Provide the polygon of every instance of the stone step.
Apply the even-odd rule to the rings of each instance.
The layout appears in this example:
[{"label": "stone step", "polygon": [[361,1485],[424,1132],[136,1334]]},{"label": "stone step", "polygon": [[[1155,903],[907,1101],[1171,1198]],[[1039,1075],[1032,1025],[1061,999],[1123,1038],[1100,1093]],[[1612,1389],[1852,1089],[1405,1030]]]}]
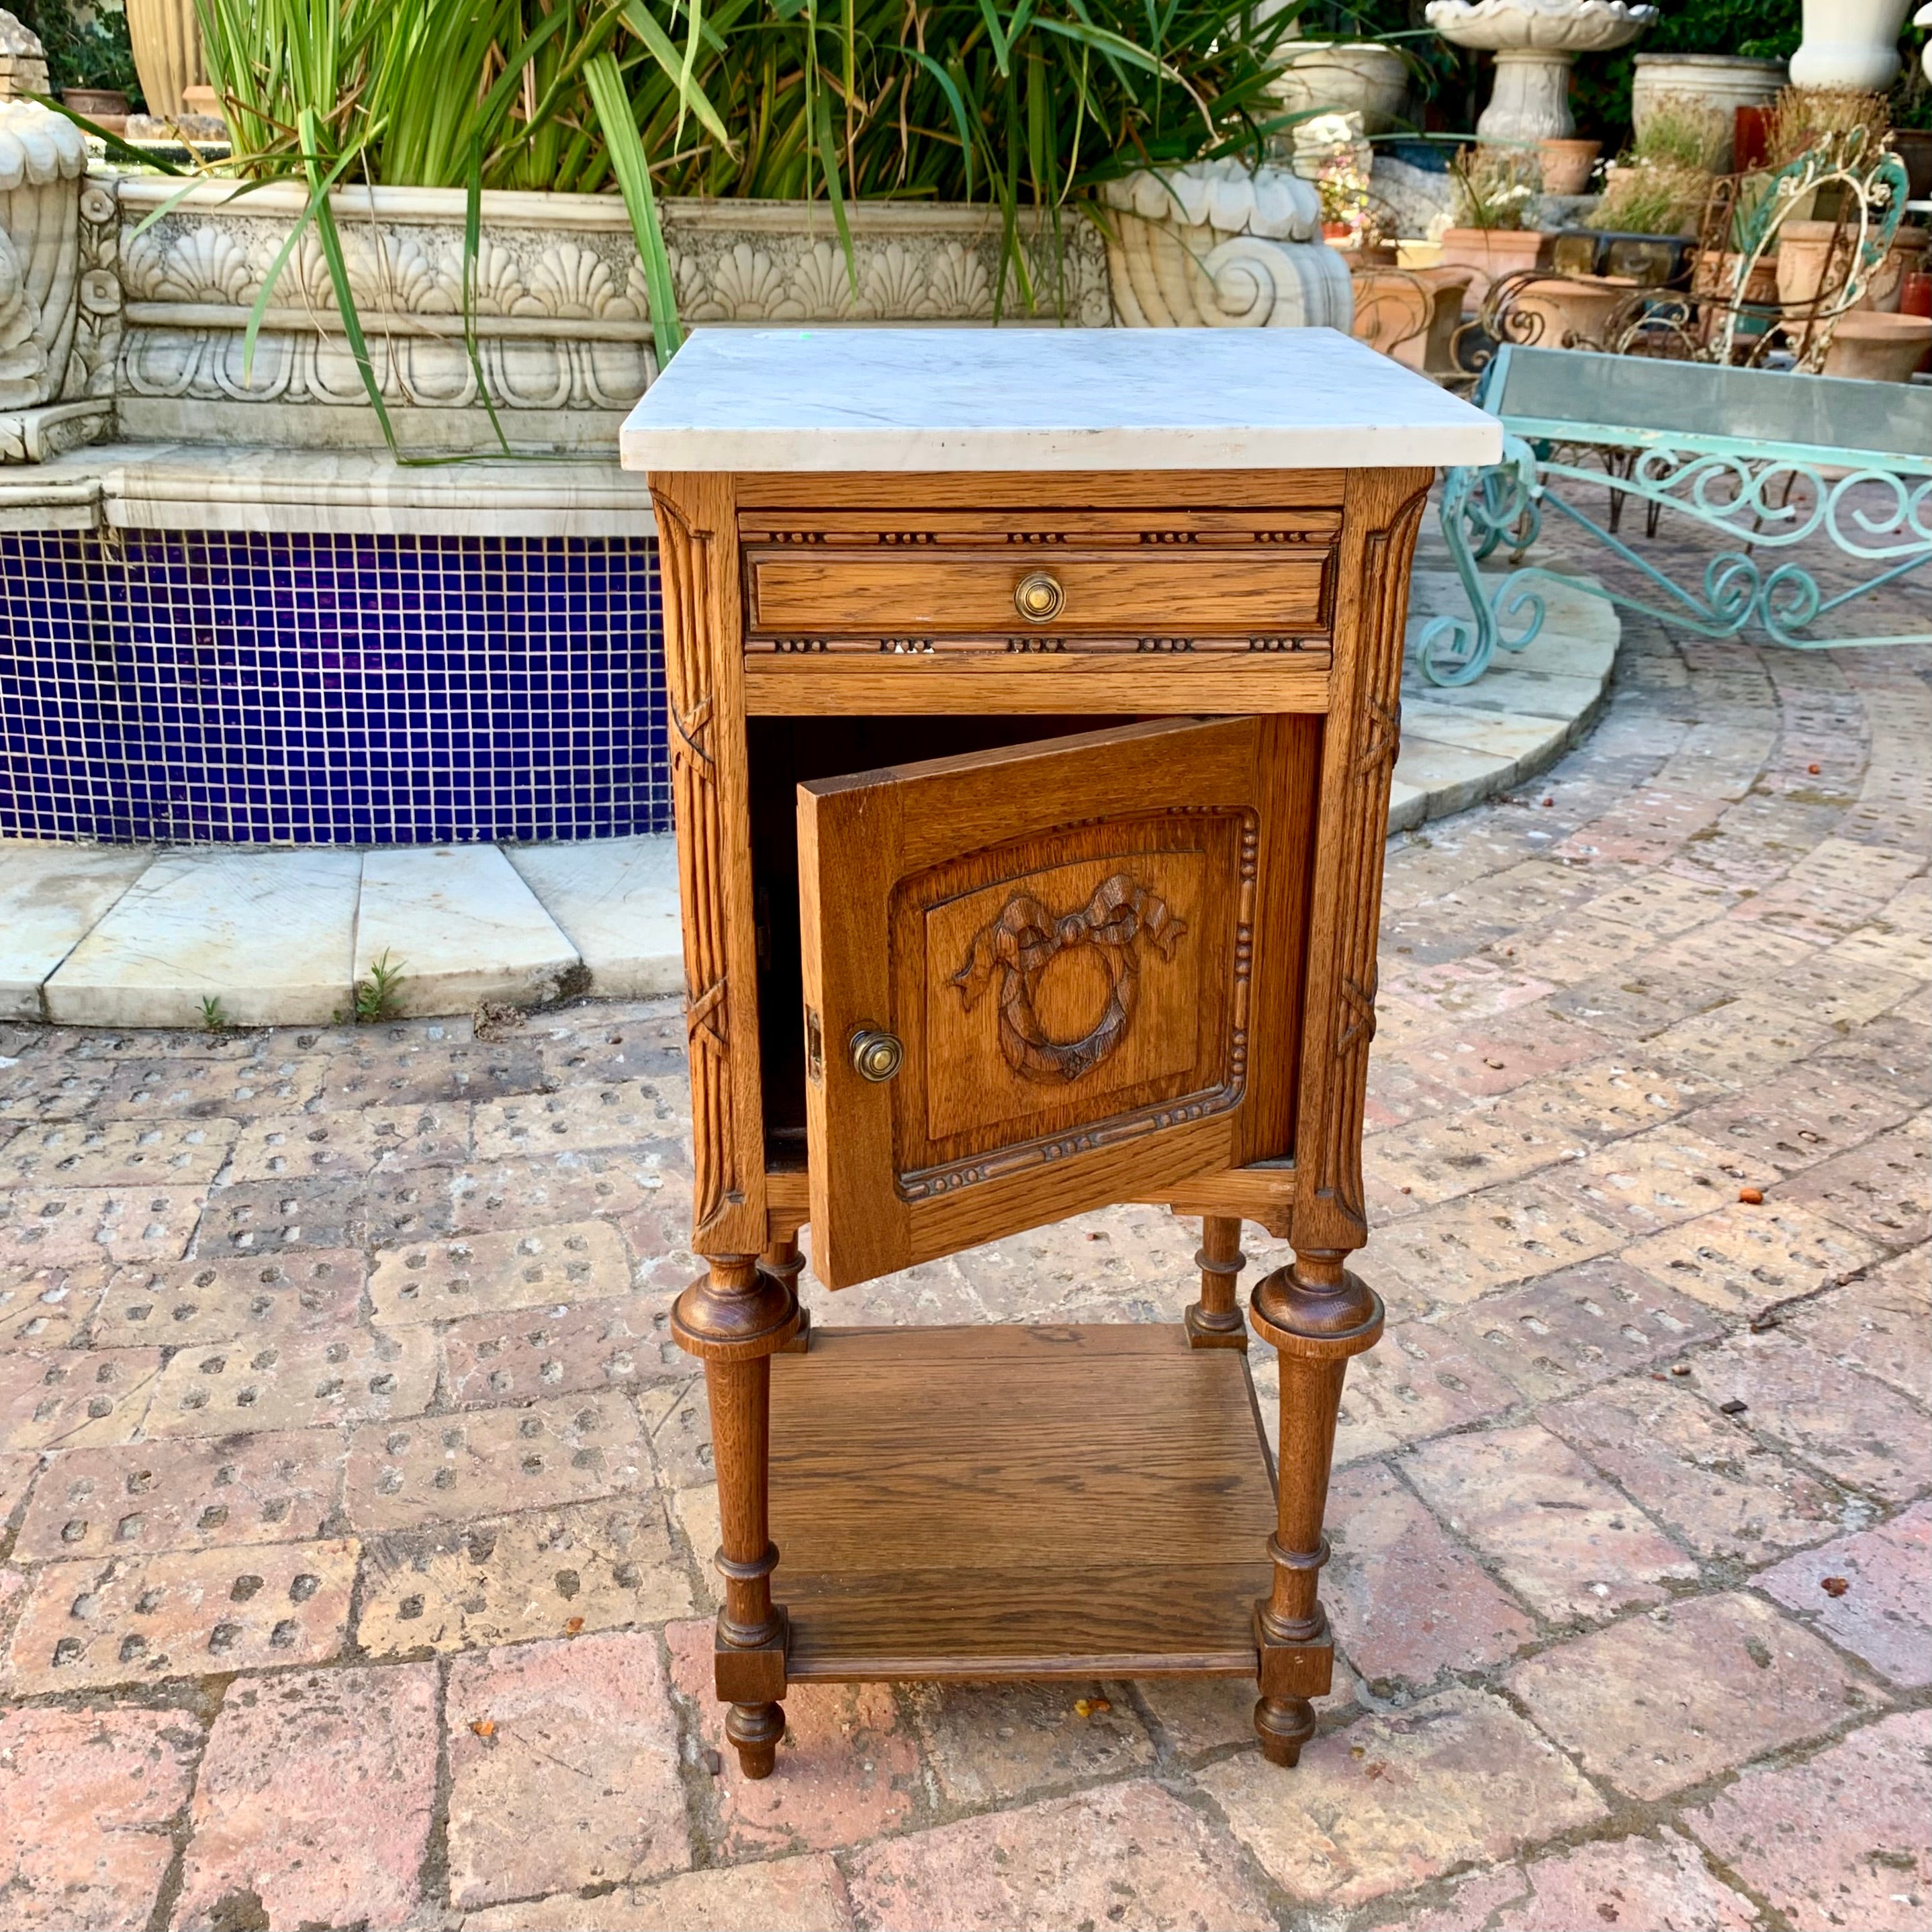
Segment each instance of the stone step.
[{"label": "stone step", "polygon": [[585,992],[631,998],[673,990],[682,983],[674,844],[668,835],[538,848],[475,845],[371,849],[108,846],[0,839],[0,1018],[124,1027],[324,1023],[353,1009],[355,986],[382,960],[396,974],[390,1010],[404,1017],[469,1012],[485,1000],[536,1005]]}]

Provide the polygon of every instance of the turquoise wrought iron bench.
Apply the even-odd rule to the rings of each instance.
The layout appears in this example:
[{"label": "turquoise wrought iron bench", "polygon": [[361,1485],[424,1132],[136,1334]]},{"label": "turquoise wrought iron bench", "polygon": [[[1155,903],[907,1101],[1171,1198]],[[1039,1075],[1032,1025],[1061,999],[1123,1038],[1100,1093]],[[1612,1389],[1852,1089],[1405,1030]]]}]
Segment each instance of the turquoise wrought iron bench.
[{"label": "turquoise wrought iron bench", "polygon": [[[1497,648],[1520,651],[1538,634],[1544,616],[1539,582],[1557,581],[1706,637],[1732,637],[1755,622],[1773,642],[1800,650],[1932,641],[1932,628],[1888,637],[1828,634],[1832,619],[1858,598],[1907,576],[1932,560],[1932,388],[1640,358],[1504,345],[1485,369],[1473,399],[1504,424],[1504,456],[1496,466],[1448,471],[1440,512],[1442,526],[1474,616],[1438,617],[1423,630],[1418,650],[1424,675],[1438,686],[1468,685],[1482,675]],[[1736,542],[1710,557],[1699,586],[1680,586],[1620,535],[1616,514],[1599,523],[1576,500],[1607,489],[1613,508],[1640,502],[1653,530],[1659,511],[1678,514]],[[1476,566],[1503,544],[1520,558],[1553,512],[1596,538],[1639,574],[1642,596],[1529,565],[1486,585]],[[1816,539],[1871,571],[1851,588],[1828,595],[1793,550]]]}]

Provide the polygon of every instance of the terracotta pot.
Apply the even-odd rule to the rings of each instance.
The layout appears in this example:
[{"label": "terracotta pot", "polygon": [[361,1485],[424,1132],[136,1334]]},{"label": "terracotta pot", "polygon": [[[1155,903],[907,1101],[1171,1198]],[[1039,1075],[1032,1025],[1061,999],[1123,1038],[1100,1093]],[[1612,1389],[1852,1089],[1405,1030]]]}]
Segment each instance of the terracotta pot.
[{"label": "terracotta pot", "polygon": [[1777,230],[1777,284],[1779,298],[1787,308],[1802,308],[1814,304],[1831,292],[1827,277],[1834,253],[1839,256],[1841,270],[1845,250],[1833,250],[1834,238],[1842,232],[1838,224],[1833,221],[1787,220]]},{"label": "terracotta pot", "polygon": [[1839,318],[1825,358],[1822,372],[1826,376],[1893,382],[1907,382],[1932,340],[1932,317],[1855,310]]},{"label": "terracotta pot", "polygon": [[76,87],[62,89],[60,97],[62,104],[74,112],[103,125],[124,120],[130,109],[128,94],[118,90]]},{"label": "terracotta pot", "polygon": [[1588,193],[1592,171],[1600,150],[1601,142],[1594,140],[1551,138],[1538,142],[1544,193],[1555,196],[1576,196]]},{"label": "terracotta pot", "polygon": [[[1899,313],[1902,314],[1932,318],[1932,273],[1922,272],[1910,273],[1904,278]],[[1932,368],[1932,348],[1929,348],[1916,367],[1922,372]]]},{"label": "terracotta pot", "polygon": [[1356,337],[1406,367],[1438,378],[1454,373],[1453,338],[1461,322],[1462,296],[1471,276],[1468,269],[1428,268],[1406,270],[1370,268],[1358,271],[1353,277],[1355,298],[1353,332]]},{"label": "terracotta pot", "polygon": [[1927,229],[1914,224],[1904,224],[1897,232],[1892,246],[1872,276],[1856,307],[1861,310],[1897,313],[1900,308],[1901,290],[1905,276],[1922,268],[1926,262],[1928,240],[1932,238]]},{"label": "terracotta pot", "polygon": [[[1691,294],[1704,298],[1724,301],[1732,299],[1742,256],[1738,252],[1700,254],[1693,268]],[[1760,256],[1754,263],[1741,298],[1748,303],[1772,307],[1779,302],[1775,256]]]},{"label": "terracotta pot", "polygon": [[1543,348],[1606,349],[1609,324],[1638,284],[1628,278],[1587,277],[1549,277],[1521,286],[1510,301],[1511,310],[1536,317],[1540,326],[1534,345]]},{"label": "terracotta pot", "polygon": [[1492,282],[1504,276],[1543,265],[1551,236],[1534,230],[1450,228],[1441,238],[1442,267],[1467,268],[1473,272],[1466,298],[1471,308],[1479,308]]},{"label": "terracotta pot", "polygon": [[126,12],[132,52],[151,116],[178,116],[184,111],[184,89],[207,80],[194,0],[126,0]]}]

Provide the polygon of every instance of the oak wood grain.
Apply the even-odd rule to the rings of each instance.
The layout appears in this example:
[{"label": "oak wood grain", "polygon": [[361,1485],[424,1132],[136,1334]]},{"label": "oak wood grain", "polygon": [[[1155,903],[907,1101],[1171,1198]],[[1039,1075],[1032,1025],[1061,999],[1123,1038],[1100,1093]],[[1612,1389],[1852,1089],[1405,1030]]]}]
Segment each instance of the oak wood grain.
[{"label": "oak wood grain", "polygon": [[772,1521],[793,1635],[787,1668],[791,1677],[1078,1674],[1105,1669],[1248,1674],[1256,1667],[1252,1602],[1269,1580],[1264,1545],[1276,1508],[1242,1356],[1228,1351],[1196,1354],[1166,1325],[818,1331],[809,1357],[776,1358],[773,1371]]},{"label": "oak wood grain", "polygon": [[[901,638],[1014,634],[1023,641],[1094,634],[1164,639],[1276,634],[1321,627],[1325,622],[1328,554],[1323,548],[1158,550],[1144,555],[1058,548],[1002,555],[905,550],[864,555],[761,549],[748,556],[747,630],[753,637],[877,634]],[[1034,572],[1048,575],[1064,598],[1056,614],[1034,624],[1016,610],[1016,592],[1022,580]]]},{"label": "oak wood grain", "polygon": [[970,712],[1182,715],[1218,712],[1318,714],[1328,706],[1330,654],[1324,644],[1296,650],[1230,654],[1025,654],[993,646],[977,654],[939,652],[855,656],[746,656],[741,672],[746,703],[750,715],[773,717]]},{"label": "oak wood grain", "polygon": [[[814,1269],[834,1288],[1108,1198],[1190,1172],[1224,1164],[1245,1081],[1246,1021],[1238,923],[1252,896],[1260,726],[1239,719],[1210,723],[1153,722],[815,782],[799,788],[799,846],[806,1008],[825,1041],[822,1066],[806,1095]],[[1000,1053],[1000,1016],[982,999],[977,1021],[950,979],[968,926],[994,908],[983,889],[1003,880],[1020,904],[1034,885],[1054,902],[1034,911],[1051,926],[1107,878],[1183,892],[1193,931],[1166,935],[1188,950],[1185,967],[1154,952],[1144,967],[1151,1019],[1177,1039],[1146,1030],[1117,1082],[1101,1066],[1025,1098]],[[846,1054],[859,1030],[890,1030],[908,1048],[900,1076],[881,1085],[860,1077]],[[1022,976],[1003,968],[994,1001],[1007,1000]],[[1171,1000],[1191,992],[1194,1011]],[[964,924],[944,925],[963,904]]]}]

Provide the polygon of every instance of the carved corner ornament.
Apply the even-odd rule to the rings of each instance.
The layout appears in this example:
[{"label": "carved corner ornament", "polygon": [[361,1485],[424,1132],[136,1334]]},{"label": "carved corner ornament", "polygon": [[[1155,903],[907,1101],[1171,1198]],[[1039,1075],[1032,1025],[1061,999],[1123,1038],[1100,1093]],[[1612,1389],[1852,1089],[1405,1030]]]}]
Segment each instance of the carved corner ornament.
[{"label": "carved corner ornament", "polygon": [[668,496],[653,491],[662,577],[670,760],[680,836],[677,844],[684,923],[686,1015],[692,1083],[694,1232],[700,1236],[723,1215],[738,1190],[732,1076],[724,876],[719,863],[724,840],[712,732],[715,716],[704,624],[712,588],[713,532],[693,526]]},{"label": "carved corner ornament", "polygon": [[1359,1248],[1368,1238],[1360,1156],[1369,1052],[1376,1029],[1376,951],[1389,796],[1400,736],[1400,684],[1408,573],[1427,492],[1422,490],[1392,507],[1386,525],[1369,533],[1365,545],[1364,578],[1371,589],[1360,630],[1364,674],[1333,801],[1347,828],[1338,860],[1327,1065],[1312,1112],[1316,1122],[1307,1188],[1298,1194],[1292,1238],[1297,1248]]},{"label": "carved corner ornament", "polygon": [[[1030,894],[1017,892],[972,938],[965,961],[949,982],[959,988],[964,1010],[970,1012],[997,978],[1000,1046],[1008,1064],[1024,1078],[1038,1082],[1076,1082],[1108,1058],[1124,1040],[1131,1020],[1145,946],[1169,961],[1187,928],[1157,894],[1121,872],[1102,882],[1085,905],[1057,916]],[[1049,1037],[1036,1011],[1034,996],[1040,973],[1060,952],[1083,946],[1093,946],[1108,972],[1112,985],[1106,1008],[1093,1028],[1076,1040],[1061,1041]]]}]

